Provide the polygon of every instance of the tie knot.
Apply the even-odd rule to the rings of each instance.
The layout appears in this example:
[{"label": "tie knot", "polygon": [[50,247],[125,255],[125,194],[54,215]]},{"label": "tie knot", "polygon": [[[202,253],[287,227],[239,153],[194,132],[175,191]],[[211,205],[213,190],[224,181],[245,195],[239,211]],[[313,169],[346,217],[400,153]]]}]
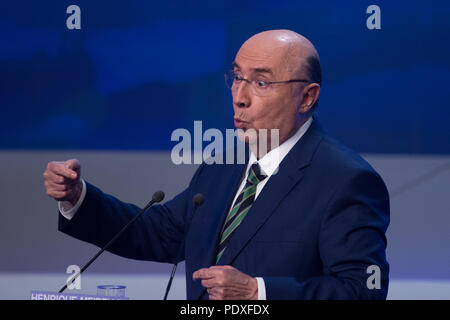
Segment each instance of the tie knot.
[{"label": "tie knot", "polygon": [[255,162],[250,168],[247,180],[250,183],[254,185],[256,185],[267,177],[267,176],[262,170],[257,162]]}]

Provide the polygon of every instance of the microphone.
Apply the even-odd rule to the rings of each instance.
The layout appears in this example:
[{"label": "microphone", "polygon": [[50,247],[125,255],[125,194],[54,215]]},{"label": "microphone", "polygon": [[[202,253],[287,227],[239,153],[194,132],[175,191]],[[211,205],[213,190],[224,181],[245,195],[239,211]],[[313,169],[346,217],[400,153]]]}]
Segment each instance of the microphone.
[{"label": "microphone", "polygon": [[[181,246],[180,245],[179,251],[177,256],[177,260],[178,261],[179,260],[185,245],[186,237],[187,233],[188,233],[191,222],[197,208],[202,205],[204,201],[204,196],[200,193],[196,193],[198,194],[194,195],[193,200],[194,208],[193,213],[190,218],[186,229],[186,233],[184,239]],[[168,293],[169,293],[174,276],[175,275],[178,263],[179,262],[176,262],[174,265],[167,285],[165,294],[163,300],[167,300]]]},{"label": "microphone", "polygon": [[[165,196],[163,191],[158,191],[153,194],[152,199],[145,207],[126,224],[108,243],[85,265],[83,267],[73,278],[71,281],[73,283],[81,274],[83,272],[115,241],[128,227],[132,224],[150,207],[155,203],[161,202]],[[59,291],[60,294],[67,288],[68,284],[67,283]]]}]

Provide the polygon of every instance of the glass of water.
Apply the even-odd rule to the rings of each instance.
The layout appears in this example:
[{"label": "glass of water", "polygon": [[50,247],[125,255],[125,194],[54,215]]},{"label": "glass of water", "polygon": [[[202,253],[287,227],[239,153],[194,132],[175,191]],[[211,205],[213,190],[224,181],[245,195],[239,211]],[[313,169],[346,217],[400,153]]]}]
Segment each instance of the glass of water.
[{"label": "glass of water", "polygon": [[97,286],[97,296],[114,297],[125,297],[125,292],[126,286],[120,285],[101,285]]}]

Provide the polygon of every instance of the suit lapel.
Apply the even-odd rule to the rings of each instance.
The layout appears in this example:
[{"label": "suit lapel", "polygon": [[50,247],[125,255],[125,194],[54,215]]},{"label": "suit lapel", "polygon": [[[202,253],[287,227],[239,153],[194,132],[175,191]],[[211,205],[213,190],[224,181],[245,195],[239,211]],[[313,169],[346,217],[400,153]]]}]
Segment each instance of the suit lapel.
[{"label": "suit lapel", "polygon": [[297,143],[286,156],[281,163],[277,174],[272,175],[266,184],[243,221],[234,232],[229,241],[219,263],[221,265],[230,265],[242,250],[275,211],[278,206],[296,184],[300,183],[304,173],[304,169],[308,167],[311,161],[313,155],[322,138],[320,126],[315,119],[306,133]]}]

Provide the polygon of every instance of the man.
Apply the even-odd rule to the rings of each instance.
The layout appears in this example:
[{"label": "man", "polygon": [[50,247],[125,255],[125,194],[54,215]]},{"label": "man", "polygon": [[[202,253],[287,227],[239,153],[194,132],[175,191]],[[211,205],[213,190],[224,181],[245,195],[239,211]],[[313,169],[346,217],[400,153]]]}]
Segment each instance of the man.
[{"label": "man", "polygon": [[[152,207],[109,250],[124,257],[164,262],[175,262],[182,242],[186,241],[182,259],[186,260],[187,298],[195,299],[386,299],[389,267],[385,255],[386,241],[385,234],[389,221],[389,195],[380,176],[359,156],[328,136],[321,128],[314,114],[320,90],[321,77],[319,57],[313,45],[305,38],[289,30],[273,30],[257,34],[243,44],[235,58],[234,69],[228,77],[232,92],[236,127],[244,130],[279,129],[279,147],[263,153],[252,135],[244,137],[251,151],[246,164],[223,165],[203,163],[196,172],[187,189],[165,204]],[[139,208],[102,193],[99,189],[80,179],[80,164],[76,159],[63,162],[50,162],[44,174],[47,194],[60,202],[59,230],[101,247],[138,212]],[[205,203],[193,214],[192,197],[197,193],[205,194]],[[369,279],[374,264],[379,281]],[[187,223],[193,217],[188,231]]]}]

